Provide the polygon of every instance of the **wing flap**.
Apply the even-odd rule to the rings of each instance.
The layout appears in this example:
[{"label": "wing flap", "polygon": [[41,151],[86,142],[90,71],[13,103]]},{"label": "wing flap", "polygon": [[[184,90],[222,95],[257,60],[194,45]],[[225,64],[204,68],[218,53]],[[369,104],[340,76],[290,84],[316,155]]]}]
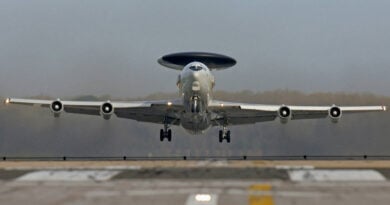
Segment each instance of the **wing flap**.
[{"label": "wing flap", "polygon": [[137,121],[157,123],[162,123],[168,118],[169,122],[171,122],[175,121],[174,125],[175,123],[176,125],[179,121],[181,112],[183,111],[183,107],[180,105],[174,105],[172,104],[168,105],[167,103],[159,104],[154,103],[149,106],[151,107],[123,108],[119,108],[114,111],[117,117],[121,118],[132,119]]},{"label": "wing flap", "polygon": [[100,115],[100,107],[94,106],[96,107],[88,106],[73,106],[65,105],[64,107],[64,111],[70,113],[78,114],[95,115]]},{"label": "wing flap", "polygon": [[313,111],[309,112],[305,111],[292,111],[292,115],[291,118],[292,120],[309,119],[317,119],[324,118],[328,117],[328,113],[326,112],[317,112]]},{"label": "wing flap", "polygon": [[213,125],[218,126],[216,125],[221,125],[225,124],[232,125],[253,124],[258,122],[273,121],[277,116],[276,110],[280,107],[264,105],[248,104],[243,104],[231,102],[215,101],[209,105],[209,110],[217,115],[213,120]]},{"label": "wing flap", "polygon": [[[237,125],[250,124],[254,124],[260,122],[272,121],[275,120],[276,116],[262,116],[258,117],[231,117],[227,118],[227,124],[230,125]],[[225,123],[225,119],[223,118],[218,118],[214,120],[213,121],[213,126],[217,126],[222,125]]]}]

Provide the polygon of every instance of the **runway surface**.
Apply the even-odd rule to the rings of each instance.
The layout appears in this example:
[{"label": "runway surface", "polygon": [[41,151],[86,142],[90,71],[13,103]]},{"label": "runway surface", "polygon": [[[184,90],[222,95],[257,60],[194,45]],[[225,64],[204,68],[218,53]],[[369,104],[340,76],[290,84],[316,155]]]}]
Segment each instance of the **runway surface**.
[{"label": "runway surface", "polygon": [[390,161],[309,161],[241,161],[208,160],[204,161],[10,161],[0,162],[0,204],[122,204],[222,204],[226,205],[235,204],[372,204],[387,204],[390,200]]}]

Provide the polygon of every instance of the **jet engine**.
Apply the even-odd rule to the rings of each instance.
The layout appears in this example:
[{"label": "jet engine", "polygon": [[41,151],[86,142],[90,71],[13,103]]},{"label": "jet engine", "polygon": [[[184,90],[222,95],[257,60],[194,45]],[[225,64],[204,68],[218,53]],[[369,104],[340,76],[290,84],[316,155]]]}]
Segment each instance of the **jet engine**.
[{"label": "jet engine", "polygon": [[332,106],[329,110],[329,113],[328,114],[330,118],[333,123],[337,123],[341,117],[342,116],[342,112],[340,108],[336,106]]},{"label": "jet engine", "polygon": [[278,111],[278,115],[280,119],[280,122],[283,123],[283,124],[288,122],[291,118],[291,109],[289,107],[285,106],[281,106]]},{"label": "jet engine", "polygon": [[50,108],[52,112],[54,115],[54,117],[59,117],[64,108],[62,102],[58,99],[54,101],[53,101],[50,106]]},{"label": "jet engine", "polygon": [[109,120],[114,111],[114,108],[112,104],[108,101],[104,103],[103,103],[100,108],[100,113],[103,118],[107,120]]}]

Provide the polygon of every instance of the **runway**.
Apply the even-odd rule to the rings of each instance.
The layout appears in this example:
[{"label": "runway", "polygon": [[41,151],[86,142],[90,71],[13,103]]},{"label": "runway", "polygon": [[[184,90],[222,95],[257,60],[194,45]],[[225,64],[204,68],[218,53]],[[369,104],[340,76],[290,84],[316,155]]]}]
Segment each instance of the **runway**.
[{"label": "runway", "polygon": [[8,161],[0,163],[0,204],[128,204],[222,204],[226,205],[235,204],[366,204],[370,203],[379,204],[387,204],[390,199],[390,161],[384,161],[277,161],[241,161],[207,160],[205,161]]}]

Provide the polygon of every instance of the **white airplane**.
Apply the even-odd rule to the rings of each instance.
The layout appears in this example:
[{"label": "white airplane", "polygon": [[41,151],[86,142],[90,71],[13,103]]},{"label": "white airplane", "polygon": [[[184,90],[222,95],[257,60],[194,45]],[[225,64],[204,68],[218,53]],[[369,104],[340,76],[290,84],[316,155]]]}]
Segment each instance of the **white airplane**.
[{"label": "white airplane", "polygon": [[231,134],[227,127],[233,125],[251,124],[259,122],[272,121],[278,117],[283,124],[290,120],[303,119],[312,119],[329,117],[332,122],[337,122],[343,114],[376,111],[386,111],[386,106],[306,106],[284,105],[274,105],[252,104],[233,102],[228,102],[213,100],[212,95],[212,91],[215,84],[214,76],[212,75],[211,70],[220,70],[233,66],[236,62],[233,58],[223,55],[211,53],[197,52],[188,52],[184,53],[176,53],[163,56],[157,61],[164,66],[181,71],[178,77],[177,84],[180,94],[180,98],[173,100],[147,101],[116,102],[106,101],[98,102],[49,100],[27,99],[7,98],[4,103],[9,104],[36,105],[50,108],[55,117],[59,117],[60,113],[63,112],[102,116],[107,121],[114,113],[117,117],[131,119],[143,122],[157,123],[165,126],[160,131],[160,141],[164,141],[165,137],[170,142],[172,138],[171,125],[181,126],[191,134],[196,134],[203,133],[209,128],[213,126],[220,126],[219,137],[219,142],[226,140],[229,144]]}]

